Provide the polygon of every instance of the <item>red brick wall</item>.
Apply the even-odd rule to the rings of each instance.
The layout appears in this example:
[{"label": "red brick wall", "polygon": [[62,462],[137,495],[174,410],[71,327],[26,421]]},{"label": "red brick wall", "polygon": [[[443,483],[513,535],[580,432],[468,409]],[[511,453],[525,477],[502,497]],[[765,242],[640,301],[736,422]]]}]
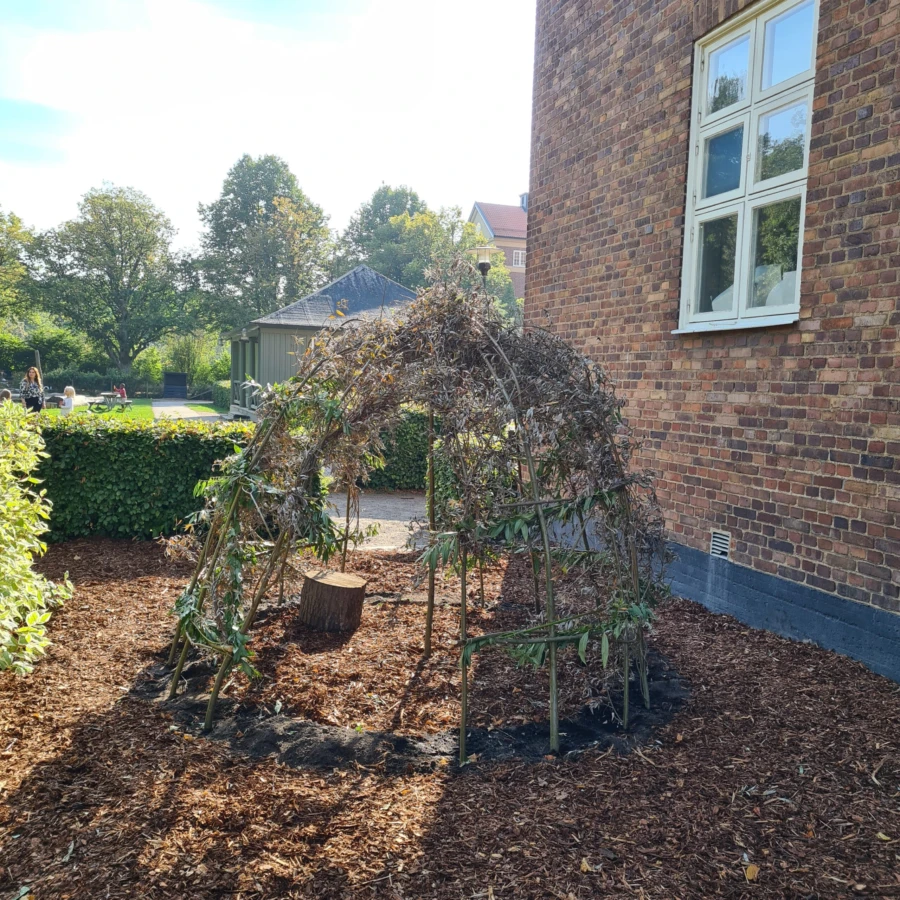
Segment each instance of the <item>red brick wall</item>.
[{"label": "red brick wall", "polygon": [[678,316],[694,40],[747,4],[730,0],[538,0],[526,311],[527,324],[548,326],[603,364],[617,380],[632,424],[645,439],[643,461],[659,473],[659,492],[674,540],[707,550],[712,527],[729,530],[733,537],[733,561],[861,602],[900,611],[900,202],[900,81],[897,77],[900,12],[899,0],[821,0],[799,323],[791,326],[674,337]]}]

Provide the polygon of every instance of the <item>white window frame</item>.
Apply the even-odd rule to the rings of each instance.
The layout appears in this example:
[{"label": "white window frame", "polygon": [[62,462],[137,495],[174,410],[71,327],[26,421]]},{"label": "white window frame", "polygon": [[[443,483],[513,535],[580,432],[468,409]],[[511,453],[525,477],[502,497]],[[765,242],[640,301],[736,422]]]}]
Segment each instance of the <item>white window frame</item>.
[{"label": "white window frame", "polygon": [[710,140],[730,131],[739,126],[743,126],[742,155],[747,157],[751,135],[750,112],[746,111],[742,114],[737,114],[723,122],[719,121],[705,129],[701,137],[697,163],[695,208],[698,212],[712,206],[722,205],[734,199],[744,198],[747,190],[747,180],[749,173],[749,166],[741,165],[739,185],[737,189],[704,198],[703,191],[707,173],[705,145]]},{"label": "white window frame", "polygon": [[[744,224],[746,229],[745,234],[749,248],[749,252],[746,258],[746,271],[744,275],[746,290],[739,292],[739,317],[753,320],[799,313],[799,294],[803,236],[802,221],[806,195],[805,186],[790,185],[774,191],[760,192],[752,196],[745,206],[746,213]],[[754,214],[757,209],[799,197],[800,201],[801,221],[798,244],[798,264],[794,303],[771,308],[773,312],[765,312],[770,307],[747,307],[750,296],[750,287],[753,275],[754,229]]]},{"label": "white window frame", "polygon": [[[762,85],[765,25],[806,0],[761,0],[695,44],[692,108],[679,325],[674,334],[774,326],[796,322],[799,317],[805,210],[819,9],[819,0],[813,0],[813,35],[810,69],[763,91]],[[802,213],[799,225],[797,276],[793,302],[775,307],[748,307],[753,275],[753,210],[799,195]],[[730,312],[693,313],[700,274],[700,224],[739,211],[735,267],[734,300]],[[808,104],[802,168],[758,183],[755,179],[758,151],[757,127],[764,115],[803,100]],[[707,66],[711,53],[745,35],[749,35],[748,88],[745,100],[707,116]],[[741,124],[745,127],[740,188],[704,199],[702,195],[706,172],[705,141]]]},{"label": "white window frame", "polygon": [[526,250],[512,250],[512,267],[526,267]]},{"label": "white window frame", "polygon": [[747,170],[748,184],[748,194],[755,194],[775,188],[785,184],[792,184],[801,180],[805,181],[808,176],[808,167],[814,85],[810,84],[799,89],[787,90],[784,93],[760,103],[754,109],[750,119],[749,141],[757,141],[760,120],[765,116],[805,101],[808,111],[805,131],[803,165],[800,169],[758,182],[754,179],[758,161],[757,146],[753,145],[752,172],[748,164]]}]

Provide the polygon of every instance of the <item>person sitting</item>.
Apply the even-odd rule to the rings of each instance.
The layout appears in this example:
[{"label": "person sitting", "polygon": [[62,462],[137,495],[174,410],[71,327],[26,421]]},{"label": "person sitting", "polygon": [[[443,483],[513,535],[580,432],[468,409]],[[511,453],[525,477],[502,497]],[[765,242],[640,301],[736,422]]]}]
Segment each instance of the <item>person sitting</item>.
[{"label": "person sitting", "polygon": [[126,390],[124,383],[121,383],[118,387],[114,387],[115,392],[122,400],[127,399],[127,395]]},{"label": "person sitting", "polygon": [[8,389],[0,390],[0,402],[11,401],[12,397],[11,391]]},{"label": "person sitting", "polygon": [[44,394],[42,381],[40,373],[36,367],[32,366],[27,371],[25,377],[21,382],[20,387],[20,396],[23,404],[28,411],[35,412],[39,412],[43,409],[44,403]]},{"label": "person sitting", "polygon": [[74,402],[76,394],[74,387],[70,386],[66,386],[64,390],[64,397],[60,405],[60,414],[65,416],[71,414],[74,410]]}]

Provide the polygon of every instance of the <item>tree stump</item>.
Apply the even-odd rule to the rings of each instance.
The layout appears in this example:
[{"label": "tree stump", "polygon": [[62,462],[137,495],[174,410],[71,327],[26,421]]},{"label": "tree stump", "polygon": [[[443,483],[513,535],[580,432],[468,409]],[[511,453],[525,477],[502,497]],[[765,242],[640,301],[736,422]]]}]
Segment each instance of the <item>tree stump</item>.
[{"label": "tree stump", "polygon": [[367,580],[357,576],[336,572],[305,572],[298,615],[301,621],[312,629],[329,632],[343,632],[356,630],[360,624]]}]

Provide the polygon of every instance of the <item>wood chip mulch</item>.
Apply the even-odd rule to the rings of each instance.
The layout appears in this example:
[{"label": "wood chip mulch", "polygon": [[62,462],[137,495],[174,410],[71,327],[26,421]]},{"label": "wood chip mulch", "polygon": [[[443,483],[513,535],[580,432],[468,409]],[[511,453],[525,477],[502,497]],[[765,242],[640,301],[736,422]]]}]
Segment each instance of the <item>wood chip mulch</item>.
[{"label": "wood chip mulch", "polygon": [[[0,675],[0,897],[50,898],[529,898],[900,897],[900,688],[846,658],[759,632],[680,600],[665,607],[652,643],[692,686],[688,702],[649,744],[626,756],[588,752],[573,761],[512,762],[392,777],[364,768],[315,773],[235,754],[225,745],[183,733],[160,707],[128,693],[141,673],[154,662],[171,634],[170,607],[188,575],[184,567],[168,562],[156,544],[80,540],[52,548],[41,567],[53,577],[68,569],[77,593],[52,624],[54,647],[28,680]],[[397,723],[388,701],[370,704],[348,678],[356,668],[366,683],[377,654],[318,654],[321,684],[341,673],[343,688],[303,701],[317,715],[422,730],[456,700],[442,680],[456,678],[449,665],[437,673],[431,705]],[[397,590],[403,566],[376,554],[358,554],[353,567],[372,569],[385,593]],[[413,645],[421,606],[386,603],[379,609]],[[488,606],[520,589],[520,572],[489,574]],[[447,605],[439,616],[442,647],[453,639],[455,610]],[[275,613],[268,635],[292,628]],[[483,702],[479,715],[489,718],[488,690]],[[295,667],[271,670],[270,681]]]},{"label": "wood chip mulch", "polygon": [[[325,634],[308,629],[298,620],[296,604],[266,610],[254,630],[255,663],[264,677],[252,682],[236,677],[223,695],[240,702],[239,710],[277,708],[317,723],[416,736],[439,733],[458,727],[460,678],[457,644],[459,637],[459,579],[452,572],[438,578],[431,658],[422,659],[425,589],[416,582],[415,556],[375,552],[357,554],[352,562],[352,571],[369,579],[363,627],[351,634]],[[518,665],[508,654],[492,650],[475,655],[471,669],[470,727],[499,728],[547,721],[548,672]],[[471,573],[468,594],[468,635],[510,630],[533,624],[533,592],[521,558],[507,567],[505,562],[487,567],[484,574],[485,604],[481,604],[478,572]],[[607,707],[606,677],[597,653],[582,667],[572,647],[561,655],[560,718],[575,717],[586,703]],[[200,690],[208,692],[213,677]],[[299,593],[299,578],[291,586]]]}]

